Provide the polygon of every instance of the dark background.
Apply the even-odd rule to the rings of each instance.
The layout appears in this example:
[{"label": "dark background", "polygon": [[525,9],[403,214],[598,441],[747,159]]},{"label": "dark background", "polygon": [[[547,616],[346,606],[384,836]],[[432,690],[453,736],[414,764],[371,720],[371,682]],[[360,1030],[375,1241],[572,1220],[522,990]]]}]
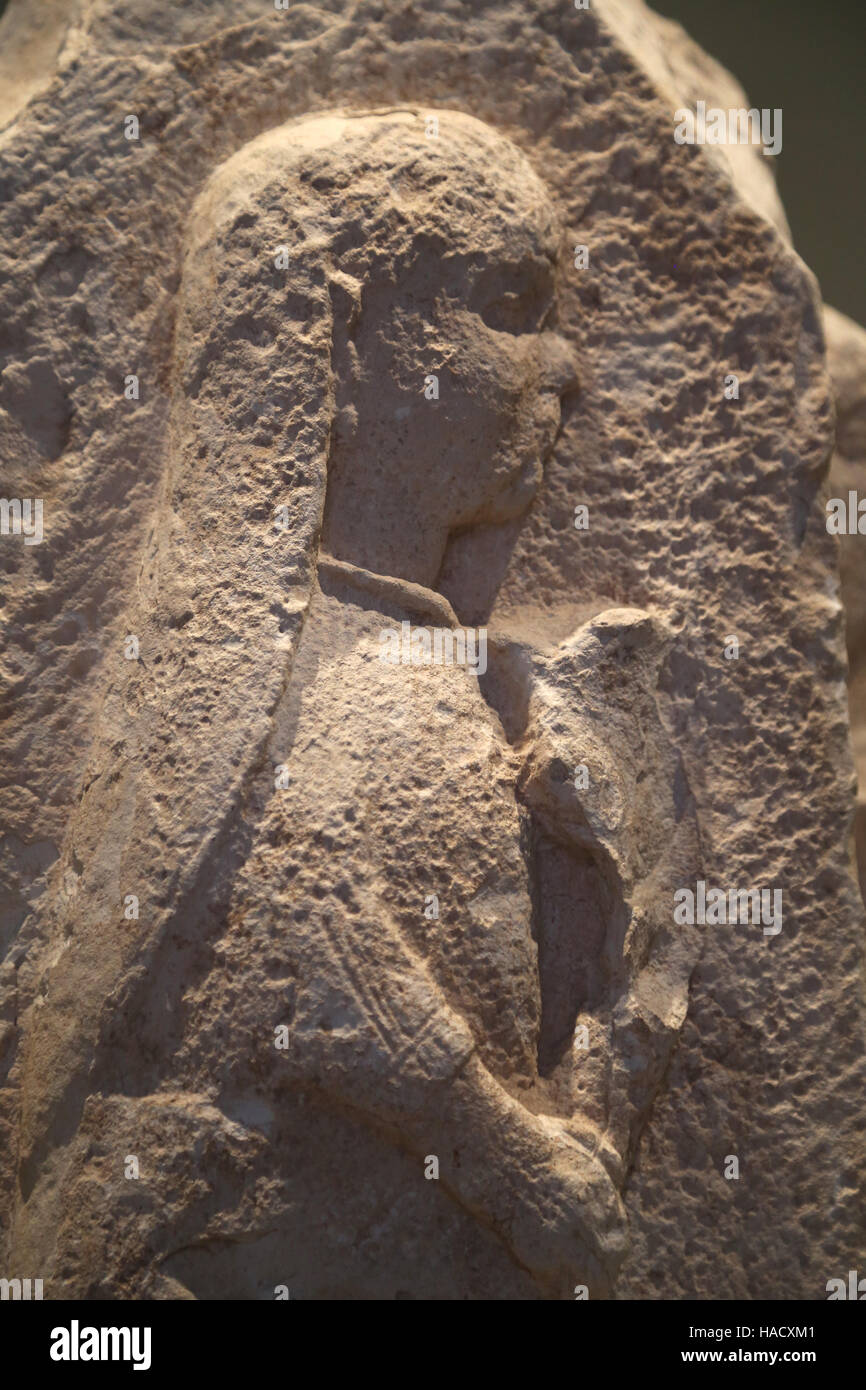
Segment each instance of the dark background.
[{"label": "dark background", "polygon": [[[862,96],[866,82],[866,0],[654,0],[652,9],[678,21],[700,45],[738,78],[754,107],[783,108],[783,149],[772,161],[797,250],[818,276],[824,299],[866,326],[866,277],[863,272],[863,230],[866,225],[866,188],[863,173],[866,116]],[[0,15],[6,7],[6,0],[0,0]]]},{"label": "dark background", "polygon": [[866,85],[866,0],[653,0],[651,8],[681,24],[693,38],[738,79],[755,108],[782,108],[782,152],[771,160],[797,251],[818,276],[824,300],[866,326],[866,277],[862,260],[866,206],[863,171],[866,124],[863,96]]}]

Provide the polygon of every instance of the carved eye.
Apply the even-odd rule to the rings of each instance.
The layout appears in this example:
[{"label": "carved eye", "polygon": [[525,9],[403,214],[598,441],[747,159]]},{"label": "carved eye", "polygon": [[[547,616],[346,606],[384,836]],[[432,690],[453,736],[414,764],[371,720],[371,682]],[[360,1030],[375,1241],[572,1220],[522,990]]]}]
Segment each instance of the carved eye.
[{"label": "carved eye", "polygon": [[543,326],[553,307],[553,278],[551,269],[547,266],[533,265],[520,273],[501,278],[498,284],[490,284],[489,288],[492,292],[481,304],[480,315],[485,324],[494,331],[521,334],[538,332]]}]

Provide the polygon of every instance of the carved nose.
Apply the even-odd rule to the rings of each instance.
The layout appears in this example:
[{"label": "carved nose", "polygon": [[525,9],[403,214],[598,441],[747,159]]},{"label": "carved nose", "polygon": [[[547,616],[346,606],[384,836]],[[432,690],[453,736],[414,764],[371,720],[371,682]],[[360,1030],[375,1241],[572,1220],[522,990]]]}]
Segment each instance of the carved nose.
[{"label": "carved nose", "polygon": [[556,333],[547,332],[542,335],[542,385],[544,389],[562,394],[568,391],[576,390],[580,384],[576,351],[569,341]]}]

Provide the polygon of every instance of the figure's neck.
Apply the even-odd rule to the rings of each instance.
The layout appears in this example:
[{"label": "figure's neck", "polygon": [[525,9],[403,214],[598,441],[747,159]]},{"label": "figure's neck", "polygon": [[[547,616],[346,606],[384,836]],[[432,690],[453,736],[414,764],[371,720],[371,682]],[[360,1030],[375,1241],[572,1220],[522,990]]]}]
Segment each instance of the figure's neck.
[{"label": "figure's neck", "polygon": [[420,507],[413,513],[414,498],[381,496],[373,498],[366,491],[344,485],[336,493],[330,489],[326,501],[322,540],[323,549],[332,556],[371,573],[391,576],[433,590],[438,576],[448,537]]}]

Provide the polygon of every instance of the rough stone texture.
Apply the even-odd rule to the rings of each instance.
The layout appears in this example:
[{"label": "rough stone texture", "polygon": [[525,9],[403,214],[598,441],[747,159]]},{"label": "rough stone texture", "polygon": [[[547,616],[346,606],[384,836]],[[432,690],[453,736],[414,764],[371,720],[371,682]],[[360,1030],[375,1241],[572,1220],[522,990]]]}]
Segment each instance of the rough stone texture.
[{"label": "rough stone texture", "polygon": [[[864,1260],[864,917],[846,860],[854,790],[836,554],[823,514],[834,415],[816,284],[790,247],[768,165],[757,150],[676,146],[672,110],[692,100],[744,105],[732,78],[637,2],[381,5],[91,3],[53,8],[36,34],[13,0],[0,26],[21,77],[0,114],[0,432],[6,496],[45,498],[45,542],[3,536],[3,1045],[1,1263],[10,1276],[45,1278],[47,1296],[269,1298],[280,1283],[296,1298],[486,1298],[591,1297],[824,1298],[826,1281]],[[781,888],[784,929],[676,926],[672,895],[700,878],[727,888]],[[379,634],[402,624],[489,627],[488,671],[382,664]],[[836,372],[842,458],[856,458],[859,368]],[[740,376],[740,400],[723,398],[726,373]],[[140,400],[123,399],[127,374],[140,376]],[[127,114],[139,115],[141,141],[123,137]],[[426,374],[439,374],[440,399],[424,399]],[[589,530],[574,529],[575,505],[589,506]]]}]

